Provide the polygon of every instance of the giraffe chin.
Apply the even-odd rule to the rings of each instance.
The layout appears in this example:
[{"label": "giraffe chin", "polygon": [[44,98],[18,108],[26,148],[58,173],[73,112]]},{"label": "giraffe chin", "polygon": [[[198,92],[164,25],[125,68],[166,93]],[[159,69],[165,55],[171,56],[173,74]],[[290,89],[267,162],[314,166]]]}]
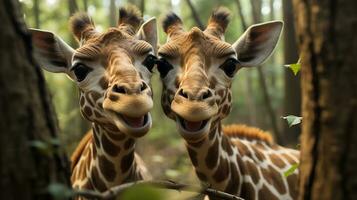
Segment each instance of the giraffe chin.
[{"label": "giraffe chin", "polygon": [[210,129],[211,119],[208,119],[194,122],[186,120],[183,118],[179,116],[176,116],[176,123],[180,134],[186,141],[193,142],[197,142],[203,139],[208,133]]},{"label": "giraffe chin", "polygon": [[141,137],[145,135],[150,129],[152,125],[152,121],[151,114],[147,113],[141,117],[135,117],[135,118],[123,115],[124,114],[113,113],[114,117],[114,122],[120,131],[134,137]]}]

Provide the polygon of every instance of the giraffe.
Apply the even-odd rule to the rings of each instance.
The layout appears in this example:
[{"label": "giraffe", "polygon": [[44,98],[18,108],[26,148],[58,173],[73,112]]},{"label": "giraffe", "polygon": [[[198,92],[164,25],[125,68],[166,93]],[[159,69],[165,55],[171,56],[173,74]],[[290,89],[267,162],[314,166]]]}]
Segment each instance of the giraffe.
[{"label": "giraffe", "polygon": [[72,31],[80,46],[74,50],[58,36],[51,32],[40,30],[31,30],[35,56],[43,68],[51,72],[67,74],[77,85],[79,89],[79,98],[80,110],[83,116],[92,123],[92,131],[85,135],[72,156],[72,171],[71,180],[73,188],[80,189],[89,189],[102,192],[113,186],[132,181],[150,178],[146,169],[140,158],[135,152],[136,139],[145,135],[151,127],[152,120],[149,112],[153,106],[153,96],[150,81],[156,58],[157,34],[156,19],[152,18],[143,24],[140,11],[133,6],[119,8],[119,18],[117,27],[112,27],[103,32],[96,31],[93,21],[87,14],[79,13],[72,16],[69,23]]},{"label": "giraffe", "polygon": [[194,167],[196,175],[204,185],[248,199],[295,199],[297,195],[297,170],[292,176],[284,177],[283,173],[298,161],[299,151],[282,147],[274,143],[270,134],[259,129],[238,124],[223,126],[221,122],[229,113],[231,109],[232,97],[231,87],[234,76],[238,70],[244,67],[256,66],[263,62],[272,53],[279,39],[283,25],[282,21],[275,21],[254,25],[248,28],[240,38],[232,45],[224,41],[224,34],[229,22],[229,11],[225,8],[218,8],[212,13],[205,31],[195,27],[188,31],[184,31],[182,20],[174,13],[167,14],[162,23],[164,31],[167,35],[167,41],[158,50],[157,68],[160,73],[163,88],[161,100],[163,109],[166,115],[176,122],[178,132],[184,140],[191,162]]}]

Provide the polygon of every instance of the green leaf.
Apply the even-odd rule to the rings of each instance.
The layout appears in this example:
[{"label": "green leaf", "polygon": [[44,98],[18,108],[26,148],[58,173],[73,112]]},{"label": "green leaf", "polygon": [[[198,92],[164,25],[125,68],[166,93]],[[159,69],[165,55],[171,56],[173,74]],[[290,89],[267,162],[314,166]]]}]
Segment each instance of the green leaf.
[{"label": "green leaf", "polygon": [[281,117],[286,120],[290,128],[291,127],[295,125],[300,124],[302,120],[302,117],[300,117],[292,115],[287,115],[289,116]]},{"label": "green leaf", "polygon": [[53,196],[54,199],[59,200],[63,199],[67,199],[73,195],[74,194],[73,190],[67,187],[66,185],[58,183],[52,183],[48,186],[47,190],[49,194]]},{"label": "green leaf", "polygon": [[299,72],[301,68],[301,64],[299,63],[293,63],[295,64],[291,64],[283,65],[286,67],[291,69],[295,76],[296,76],[298,72]]},{"label": "green leaf", "polygon": [[296,163],[292,165],[288,170],[284,172],[284,176],[287,177],[293,174],[298,167],[299,165],[299,163]]},{"label": "green leaf", "polygon": [[168,199],[165,197],[167,197],[163,191],[164,190],[160,190],[151,186],[145,185],[135,185],[124,191],[121,197],[122,200],[133,200],[137,199],[144,200],[163,200]]}]

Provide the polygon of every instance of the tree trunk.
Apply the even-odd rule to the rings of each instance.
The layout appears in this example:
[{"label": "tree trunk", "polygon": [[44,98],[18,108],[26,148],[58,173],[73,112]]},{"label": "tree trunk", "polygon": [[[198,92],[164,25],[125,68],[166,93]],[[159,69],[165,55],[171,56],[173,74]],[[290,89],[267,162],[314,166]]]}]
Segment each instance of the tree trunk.
[{"label": "tree trunk", "polygon": [[357,199],[357,171],[355,166],[357,162],[357,83],[356,75],[357,71],[356,63],[357,53],[357,41],[356,37],[357,27],[357,1],[353,0],[335,1],[318,1],[294,0],[295,15],[302,67],[301,73],[302,81],[302,114],[303,118],[302,129],[300,176],[300,199],[320,199],[326,200],[330,199],[341,200]]},{"label": "tree trunk", "polygon": [[[288,115],[292,115],[301,116],[301,97],[300,76],[300,72],[296,77],[292,71],[286,68],[284,72],[284,88],[285,86],[284,95],[284,116]],[[299,57],[298,52],[294,24],[292,2],[290,1],[283,1],[283,16],[285,24],[284,33],[284,62],[287,64],[296,63]],[[294,126],[289,128],[288,124],[283,122],[283,132],[286,139],[287,144],[297,145],[300,134],[301,130],[300,125]]]},{"label": "tree trunk", "polygon": [[[57,123],[41,69],[35,63],[32,57],[32,53],[31,38],[26,29],[20,10],[20,6],[17,1],[1,0],[0,13],[0,17],[2,24],[2,30],[0,32],[0,112],[2,117],[0,121],[1,171],[0,187],[1,195],[1,199],[20,199],[24,200],[31,199],[53,199],[48,193],[44,192],[48,185],[55,182],[69,186],[69,174],[66,158],[58,146],[53,144],[57,138],[58,130]],[[48,148],[40,148],[41,145]]]}]

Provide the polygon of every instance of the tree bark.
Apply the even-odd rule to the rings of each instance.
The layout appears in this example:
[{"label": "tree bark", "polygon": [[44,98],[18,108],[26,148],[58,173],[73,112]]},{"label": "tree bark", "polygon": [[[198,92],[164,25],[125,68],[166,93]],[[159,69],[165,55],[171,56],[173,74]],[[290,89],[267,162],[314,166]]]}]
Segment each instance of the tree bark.
[{"label": "tree bark", "polygon": [[357,41],[356,37],[357,27],[357,14],[355,10],[357,6],[357,1],[353,0],[335,1],[316,1],[294,0],[295,15],[302,67],[301,71],[302,93],[303,97],[302,106],[302,114],[303,118],[302,129],[300,176],[300,199],[320,199],[326,200],[330,199],[341,200],[357,199],[357,171],[355,166],[357,162],[357,83],[356,75],[357,71],[356,63],[357,53]]},{"label": "tree bark", "polygon": [[[66,158],[58,145],[52,143],[56,141],[58,133],[58,126],[48,92],[45,86],[45,81],[41,70],[32,58],[32,53],[31,38],[26,29],[20,10],[20,6],[17,1],[1,0],[0,13],[0,17],[2,24],[2,30],[0,32],[0,112],[2,117],[0,121],[1,175],[0,183],[1,199],[20,199],[24,200],[31,199],[53,199],[45,190],[49,184],[56,182],[69,186],[69,172]],[[39,149],[35,143],[47,145],[50,149]]]},{"label": "tree bark", "polygon": [[[300,72],[296,77],[292,71],[286,68],[284,72],[284,109],[284,116],[288,115],[292,115],[301,116],[301,95],[300,76]],[[298,51],[295,32],[293,10],[291,1],[283,1],[283,10],[284,26],[285,26],[283,34],[284,44],[284,62],[287,64],[296,63],[298,60]],[[296,145],[298,143],[298,139],[300,135],[301,130],[300,125],[289,127],[287,123],[283,123],[283,131],[286,142],[288,144]]]}]

